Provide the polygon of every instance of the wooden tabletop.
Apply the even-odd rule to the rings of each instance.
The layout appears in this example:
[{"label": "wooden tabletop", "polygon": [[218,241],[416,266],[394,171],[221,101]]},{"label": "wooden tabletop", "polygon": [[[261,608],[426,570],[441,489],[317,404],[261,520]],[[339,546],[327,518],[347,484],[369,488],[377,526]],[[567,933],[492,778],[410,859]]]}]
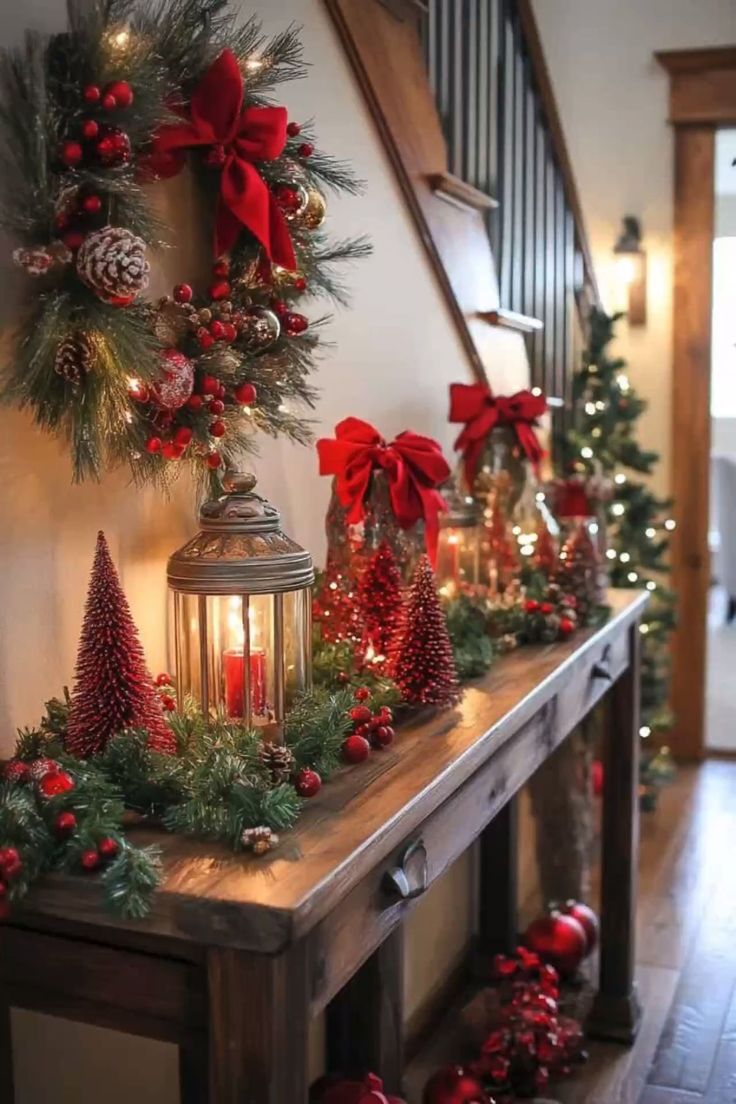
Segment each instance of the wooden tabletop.
[{"label": "wooden tabletop", "polygon": [[156,842],[162,849],[164,878],[146,921],[120,921],[106,914],[95,879],[61,874],[48,875],[32,890],[18,919],[22,924],[69,922],[201,943],[257,945],[273,950],[315,926],[364,875],[391,852],[510,739],[549,700],[561,690],[585,653],[599,649],[642,614],[648,595],[634,591],[610,591],[611,618],[601,628],[584,630],[563,643],[522,648],[499,660],[487,677],[469,685],[457,710],[421,714],[399,728],[396,741],[389,749],[374,752],[366,764],[341,770],[308,805],[296,828],[283,836],[280,846],[265,858],[233,854],[221,846],[139,828],[130,833],[136,843]]}]

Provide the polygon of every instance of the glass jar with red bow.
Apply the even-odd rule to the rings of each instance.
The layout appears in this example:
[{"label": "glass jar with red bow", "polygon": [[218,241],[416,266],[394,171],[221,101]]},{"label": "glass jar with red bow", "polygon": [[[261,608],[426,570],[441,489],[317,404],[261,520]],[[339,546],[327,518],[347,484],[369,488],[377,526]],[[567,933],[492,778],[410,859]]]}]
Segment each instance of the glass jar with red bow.
[{"label": "glass jar with red bow", "polygon": [[608,584],[606,549],[605,511],[602,506],[610,496],[610,484],[605,480],[582,475],[572,475],[566,479],[557,481],[553,488],[554,510],[559,522],[561,537],[560,559],[557,572],[558,581],[576,597],[580,621],[585,621],[593,609],[605,603]]},{"label": "glass jar with red bow", "polygon": [[450,421],[464,425],[454,445],[460,453],[464,482],[482,509],[484,530],[481,549],[485,580],[493,593],[501,593],[531,569],[550,575],[554,571],[557,559],[557,526],[548,508],[539,481],[539,467],[544,454],[535,430],[547,407],[544,396],[523,390],[511,396],[494,396],[486,384],[452,384],[450,390]]},{"label": "glass jar with red bow", "polygon": [[333,491],[327,514],[328,566],[337,565],[350,585],[356,582],[367,562],[383,543],[390,547],[403,580],[407,583],[419,557],[426,551],[434,564],[436,559],[440,512],[445,509],[444,499],[438,489],[451,473],[438,442],[408,430],[401,433],[392,441],[386,441],[372,425],[351,416],[335,426],[335,438],[322,438],[317,444],[321,475],[333,475]]}]

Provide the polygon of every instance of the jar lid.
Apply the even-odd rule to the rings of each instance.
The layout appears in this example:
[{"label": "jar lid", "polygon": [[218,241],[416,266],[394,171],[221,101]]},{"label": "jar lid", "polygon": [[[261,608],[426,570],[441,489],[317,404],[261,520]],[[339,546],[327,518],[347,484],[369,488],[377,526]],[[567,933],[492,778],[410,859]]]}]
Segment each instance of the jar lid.
[{"label": "jar lid", "polygon": [[254,491],[256,480],[252,474],[231,472],[223,480],[224,494],[203,504],[200,510],[200,532],[170,557],[167,567],[168,586],[177,591],[196,594],[256,594],[281,593],[308,587],[314,582],[314,570],[310,554],[280,530],[280,511]]}]

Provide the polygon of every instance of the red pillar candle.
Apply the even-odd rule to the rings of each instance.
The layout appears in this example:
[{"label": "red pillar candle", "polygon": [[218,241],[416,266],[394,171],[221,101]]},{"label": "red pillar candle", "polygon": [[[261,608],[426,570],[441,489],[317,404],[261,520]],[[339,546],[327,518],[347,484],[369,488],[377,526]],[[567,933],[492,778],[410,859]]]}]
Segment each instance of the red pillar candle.
[{"label": "red pillar candle", "polygon": [[[242,650],[228,649],[223,654],[223,672],[225,687],[225,702],[227,715],[231,717],[243,717],[245,713],[243,697],[243,685],[244,655]],[[251,650],[249,657],[251,711],[254,716],[265,716],[267,712],[266,681],[266,659],[265,652],[258,650]]]}]

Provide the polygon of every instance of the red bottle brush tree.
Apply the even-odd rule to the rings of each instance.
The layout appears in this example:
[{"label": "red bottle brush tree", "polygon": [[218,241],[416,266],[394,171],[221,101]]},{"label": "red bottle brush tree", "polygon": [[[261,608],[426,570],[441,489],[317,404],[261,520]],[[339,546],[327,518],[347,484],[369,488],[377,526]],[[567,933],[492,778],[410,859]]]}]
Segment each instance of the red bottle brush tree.
[{"label": "red bottle brush tree", "polygon": [[414,572],[409,593],[404,605],[401,628],[397,637],[392,662],[391,672],[406,701],[415,704],[445,706],[453,705],[460,697],[454,659],[445,617],[439,601],[434,574],[428,558],[425,554],[420,559]]},{"label": "red bottle brush tree", "polygon": [[80,758],[88,758],[102,752],[111,736],[126,728],[147,729],[151,748],[161,752],[172,753],[176,750],[175,737],[165,721],[161,705],[145,660],[143,649],[103,533],[99,531],[77,658],[75,684],[70,705],[66,741],[67,750]]},{"label": "red bottle brush tree", "polygon": [[361,651],[363,659],[383,667],[390,653],[393,641],[401,622],[401,613],[403,601],[401,577],[394,554],[388,543],[383,541],[370,559],[361,577],[358,588],[359,623],[362,630]]}]

